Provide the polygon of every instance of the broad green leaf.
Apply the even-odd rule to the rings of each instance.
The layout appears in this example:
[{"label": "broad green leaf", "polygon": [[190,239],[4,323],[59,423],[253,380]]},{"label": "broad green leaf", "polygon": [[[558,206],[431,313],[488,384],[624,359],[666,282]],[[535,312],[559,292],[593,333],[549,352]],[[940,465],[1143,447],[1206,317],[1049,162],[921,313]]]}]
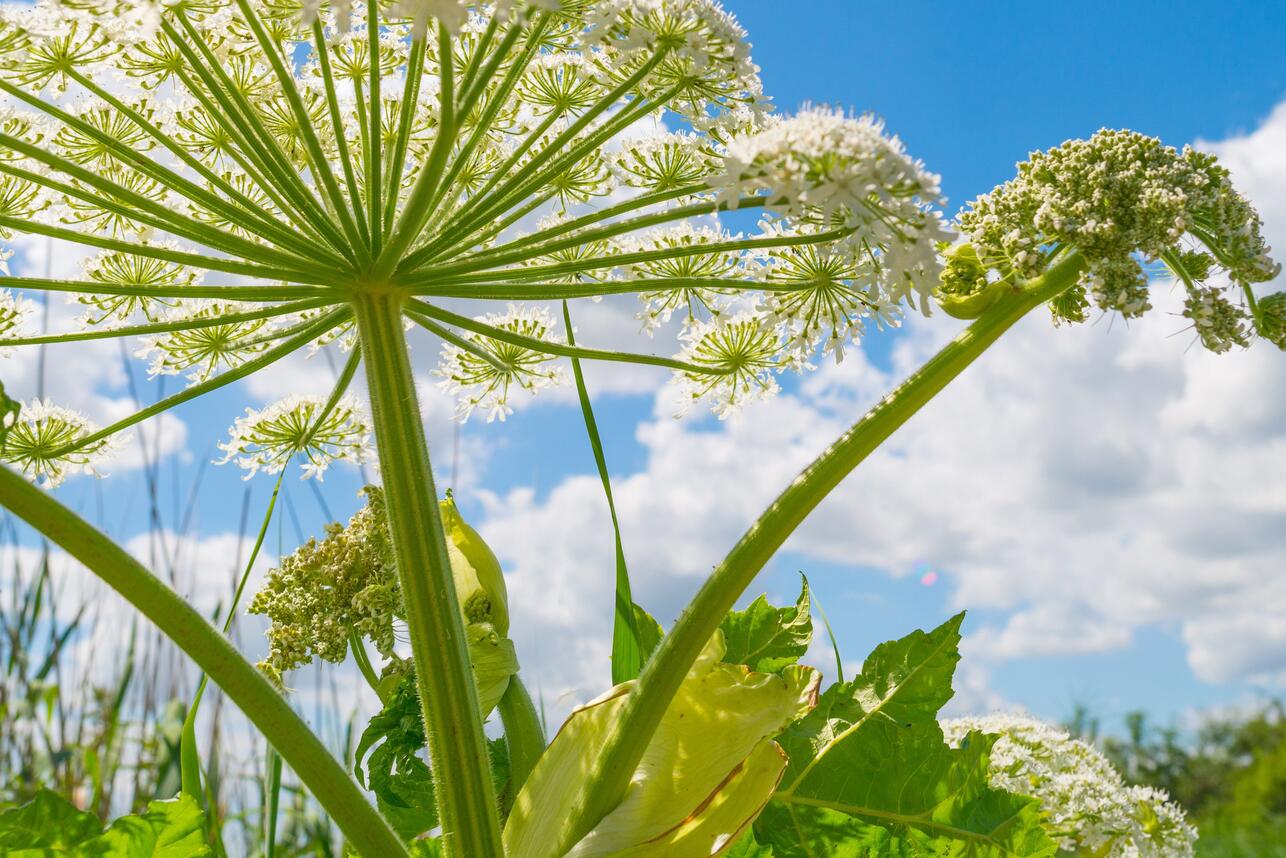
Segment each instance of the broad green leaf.
[{"label": "broad green leaf", "polygon": [[47,789],[42,789],[26,804],[0,812],[0,854],[14,857],[41,854],[44,850],[63,851],[99,834],[103,828],[95,815],[79,810],[65,798]]},{"label": "broad green leaf", "polygon": [[973,734],[958,750],[947,746],[937,720],[938,710],[950,699],[963,615],[958,615],[930,633],[918,632],[876,647],[853,682],[832,685],[812,711],[777,737],[791,758],[781,788],[755,827],[756,836],[782,858],[812,856],[956,855],[989,858],[1053,855],[1056,847],[1041,828],[1037,802],[990,788],[986,774],[992,739]]},{"label": "broad green leaf", "polygon": [[[420,754],[427,747],[414,675],[402,677],[381,712],[373,717],[361,735],[354,753],[354,772],[359,782],[375,794],[377,806],[401,837],[410,840],[434,828],[438,823],[433,779],[430,769]],[[498,796],[502,796],[509,779],[509,760],[505,742],[502,738],[488,742],[494,787]]]},{"label": "broad green leaf", "polygon": [[205,841],[203,812],[192,798],[183,794],[172,800],[150,802],[143,814],[126,816],[116,820],[104,831],[95,815],[80,811],[64,798],[48,790],[42,790],[27,804],[0,813],[0,853],[10,858],[33,858],[64,855],[79,858],[202,858],[211,854]]},{"label": "broad green leaf", "polygon": [[785,667],[795,663],[806,653],[812,637],[812,625],[809,590],[806,578],[801,575],[802,585],[800,596],[794,606],[778,608],[770,604],[762,594],[744,611],[730,611],[721,624],[728,650],[725,658],[728,662],[747,665],[751,670],[761,672],[778,672]]},{"label": "broad green leaf", "polygon": [[[786,763],[772,737],[815,703],[818,676],[812,669],[794,665],[778,675],[751,672],[743,665],[724,664],[722,634],[716,633],[685,679],[662,720],[621,803],[567,853],[567,858],[628,855],[634,858],[681,858],[714,855],[734,842],[764,806],[777,784]],[[573,713],[542,757],[518,797],[505,828],[506,854],[513,858],[556,858],[551,852],[578,782],[616,718],[633,684],[624,683]]]},{"label": "broad green leaf", "polygon": [[773,858],[774,854],[772,848],[758,842],[753,831],[748,831],[726,851],[722,854],[722,858]]},{"label": "broad green leaf", "polygon": [[119,818],[101,835],[81,845],[77,854],[105,858],[201,858],[212,854],[205,840],[204,813],[192,796],[182,794],[172,800],[151,802],[142,814]]},{"label": "broad green leaf", "polygon": [[354,753],[354,771],[359,782],[375,794],[377,806],[399,835],[408,840],[434,828],[438,823],[432,778],[428,765],[418,756],[427,744],[414,675],[408,675],[398,685],[380,713],[373,717],[361,735]]}]

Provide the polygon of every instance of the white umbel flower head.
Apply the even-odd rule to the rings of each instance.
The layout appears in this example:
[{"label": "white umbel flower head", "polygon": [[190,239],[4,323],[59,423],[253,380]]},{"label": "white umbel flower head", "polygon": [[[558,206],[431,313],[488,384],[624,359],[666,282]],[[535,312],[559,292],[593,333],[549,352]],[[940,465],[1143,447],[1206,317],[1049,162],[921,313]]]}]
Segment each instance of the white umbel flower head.
[{"label": "white umbel flower head", "polygon": [[1060,844],[1060,854],[1087,854],[1109,858],[1190,858],[1198,832],[1187,822],[1183,810],[1164,793],[1151,788],[1127,785],[1105,757],[1089,744],[1071,738],[1067,732],[1032,718],[1006,714],[943,721],[942,725],[947,741],[957,746],[972,731],[1000,735],[990,756],[989,779],[993,787],[1038,799],[1046,816],[1050,832]]},{"label": "white umbel flower head", "polygon": [[303,477],[322,480],[324,473],[333,462],[346,461],[358,464],[370,460],[373,451],[370,444],[371,430],[368,418],[355,400],[346,397],[327,410],[327,398],[319,396],[293,396],[260,410],[250,409],[232,427],[230,440],[219,445],[226,455],[216,463],[223,464],[233,461],[247,472],[245,480],[262,470],[268,473],[279,473],[297,455],[303,459]]},{"label": "white umbel flower head", "polygon": [[702,182],[716,171],[719,161],[709,142],[690,132],[675,132],[648,136],[627,141],[612,155],[611,164],[615,173],[624,184],[655,192],[668,191],[695,186],[699,188]]},{"label": "white umbel flower head", "polygon": [[672,250],[678,248],[695,249],[705,245],[711,246],[709,253],[693,253],[675,258],[662,258],[635,263],[625,267],[623,274],[627,279],[667,280],[678,284],[665,290],[641,292],[639,297],[645,306],[639,315],[645,331],[653,331],[670,320],[676,310],[684,312],[686,324],[720,316],[733,289],[709,284],[743,278],[742,252],[718,247],[736,238],[718,228],[694,225],[688,220],[669,226],[661,227],[617,244],[622,252],[631,253]]},{"label": "white umbel flower head", "polygon": [[508,399],[514,387],[534,395],[541,389],[563,383],[564,375],[560,367],[550,365],[557,357],[521,344],[522,338],[555,343],[563,341],[555,332],[556,322],[546,308],[511,305],[506,313],[480,316],[477,320],[498,330],[516,336],[513,342],[469,332],[462,336],[469,349],[453,343],[445,343],[440,362],[434,374],[441,378],[439,385],[457,398],[456,418],[463,423],[476,409],[483,409],[489,423],[497,418],[503,421],[513,411]]},{"label": "white umbel flower head", "polygon": [[[163,260],[109,249],[89,258],[82,263],[82,269],[88,278],[107,287],[144,288],[171,288],[196,285],[202,280],[200,271]],[[178,304],[177,299],[133,294],[90,294],[78,294],[73,299],[87,308],[81,322],[92,327],[107,321],[127,321],[137,313],[151,321],[158,321],[165,312]],[[171,241],[160,241],[153,245],[168,250],[178,250],[178,243]]]},{"label": "white umbel flower head", "polygon": [[726,419],[750,402],[770,397],[780,390],[773,374],[780,369],[779,355],[781,348],[780,336],[776,329],[754,313],[744,312],[730,318],[692,324],[679,335],[686,343],[678,357],[697,368],[676,370],[673,377],[683,392],[683,410],[702,398],[711,400],[712,409],[719,419]]},{"label": "white umbel flower head", "polygon": [[32,482],[47,488],[57,488],[68,476],[80,473],[99,474],[95,467],[111,454],[121,440],[120,436],[98,439],[73,450],[65,449],[97,433],[98,427],[85,417],[71,410],[57,406],[46,400],[35,399],[22,407],[0,443],[0,460],[19,468]]},{"label": "white umbel flower head", "polygon": [[719,199],[734,208],[742,196],[765,195],[768,209],[788,218],[831,230],[848,230],[844,240],[856,257],[870,257],[883,274],[884,287],[895,302],[910,297],[913,291],[924,298],[935,284],[940,268],[936,245],[950,237],[933,206],[941,202],[938,176],[907,155],[899,138],[885,134],[882,121],[868,115],[853,118],[830,108],[811,108],[756,133],[735,137],[726,146],[722,174],[713,181],[721,188]]},{"label": "white umbel flower head", "polygon": [[586,47],[600,50],[603,73],[611,78],[624,78],[648,61],[658,62],[648,79],[648,85],[657,92],[673,92],[671,108],[692,120],[702,121],[746,108],[759,118],[772,108],[763,93],[757,67],[751,60],[745,29],[715,0],[602,0],[593,4],[586,15],[588,28],[583,37]]},{"label": "white umbel flower head", "polygon": [[23,336],[27,333],[30,319],[35,309],[34,303],[27,299],[15,295],[8,290],[0,290],[0,356],[8,357],[12,350],[1,345],[4,340],[15,339]]},{"label": "white umbel flower head", "polygon": [[269,319],[259,319],[248,321],[220,322],[223,317],[244,311],[248,307],[232,302],[213,300],[197,300],[187,302],[168,313],[166,319],[174,321],[199,322],[203,325],[185,328],[144,339],[144,345],[135,353],[138,358],[150,359],[149,376],[176,375],[186,371],[190,382],[197,383],[206,380],[222,369],[233,368],[267,349],[271,344],[269,335],[275,324]]}]

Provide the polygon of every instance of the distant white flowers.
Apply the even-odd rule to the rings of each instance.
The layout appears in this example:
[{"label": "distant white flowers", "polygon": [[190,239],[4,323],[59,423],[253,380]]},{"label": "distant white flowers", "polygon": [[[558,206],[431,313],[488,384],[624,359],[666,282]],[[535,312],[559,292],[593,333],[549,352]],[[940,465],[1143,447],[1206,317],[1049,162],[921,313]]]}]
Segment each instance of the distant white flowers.
[{"label": "distant white flowers", "polygon": [[489,422],[498,418],[503,421],[513,411],[508,401],[512,390],[519,389],[534,395],[540,389],[561,384],[565,377],[562,368],[554,364],[554,356],[532,347],[540,342],[562,342],[561,338],[555,331],[556,323],[550,313],[542,308],[511,306],[506,313],[484,315],[479,321],[494,328],[498,337],[468,332],[456,343],[446,343],[436,374],[441,379],[440,386],[457,397],[457,417],[462,421],[481,408]]},{"label": "distant white flowers", "polygon": [[358,465],[373,457],[370,442],[371,427],[364,411],[349,397],[333,404],[319,396],[295,396],[280,401],[260,410],[250,409],[233,426],[230,439],[218,445],[225,455],[220,464],[232,461],[247,471],[246,480],[258,472],[279,473],[295,456],[302,459],[303,476],[321,479],[329,466],[336,461],[347,461]]},{"label": "distant white flowers", "polygon": [[947,720],[941,723],[948,742],[957,745],[972,731],[999,735],[990,757],[990,781],[993,787],[1039,799],[1047,820],[1047,827],[1060,845],[1060,853],[1092,855],[1104,858],[1191,858],[1198,832],[1187,822],[1183,810],[1160,791],[1147,787],[1127,785],[1107,759],[1090,745],[1070,737],[1065,731],[1040,721],[1017,715],[995,714],[990,716]]}]

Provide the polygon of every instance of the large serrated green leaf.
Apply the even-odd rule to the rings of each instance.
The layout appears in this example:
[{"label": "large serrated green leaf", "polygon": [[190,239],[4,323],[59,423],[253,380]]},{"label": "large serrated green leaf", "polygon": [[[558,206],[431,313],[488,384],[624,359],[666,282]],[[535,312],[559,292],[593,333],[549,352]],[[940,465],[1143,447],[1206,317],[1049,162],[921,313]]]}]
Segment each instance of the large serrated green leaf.
[{"label": "large serrated green leaf", "polygon": [[354,754],[356,779],[375,794],[377,806],[399,835],[408,840],[432,829],[438,822],[433,781],[428,765],[418,756],[427,743],[413,674],[408,675],[399,683],[381,711],[373,717],[360,737]]},{"label": "large serrated green leaf", "polygon": [[104,831],[94,815],[80,811],[66,799],[48,790],[42,790],[28,804],[0,813],[0,853],[11,858],[36,858],[40,856],[75,856],[79,858],[203,858],[212,854],[205,840],[203,811],[190,796],[182,795],[172,800],[150,802],[143,813],[118,818]]},{"label": "large serrated green leaf", "polygon": [[204,827],[204,812],[190,795],[182,794],[172,800],[151,802],[142,814],[123,817],[115,821],[101,836],[81,845],[76,854],[98,858],[203,858],[212,854],[206,842]]},{"label": "large serrated green leaf", "polygon": [[1056,847],[1041,828],[1038,805],[1032,800],[990,788],[986,773],[992,739],[974,734],[957,750],[946,745],[936,713],[950,699],[963,615],[958,615],[930,633],[918,632],[875,648],[855,680],[828,688],[815,709],[777,738],[791,758],[780,789],[755,826],[757,837],[783,858],[820,855],[857,857],[890,855],[969,856],[988,858],[1053,855]]},{"label": "large serrated green leaf", "polygon": [[101,833],[102,825],[94,815],[79,810],[66,799],[51,791],[42,789],[28,803],[0,812],[0,854],[15,856],[38,855],[48,850],[56,854]]},{"label": "large serrated green leaf", "polygon": [[812,622],[810,608],[810,597],[807,579],[803,576],[801,592],[795,605],[779,608],[770,604],[762,594],[744,611],[733,611],[726,616],[721,625],[727,647],[726,662],[747,665],[752,671],[774,673],[795,662],[806,653],[812,638]]}]

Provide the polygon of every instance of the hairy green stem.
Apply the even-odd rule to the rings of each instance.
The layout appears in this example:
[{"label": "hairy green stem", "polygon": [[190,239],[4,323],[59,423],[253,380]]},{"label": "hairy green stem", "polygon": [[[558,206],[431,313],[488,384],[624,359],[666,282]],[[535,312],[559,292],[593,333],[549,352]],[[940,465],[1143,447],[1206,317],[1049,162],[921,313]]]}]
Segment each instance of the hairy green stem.
[{"label": "hairy green stem", "polygon": [[362,791],[268,680],[236,651],[232,644],[188,603],[113,542],[51,496],[7,468],[0,468],[0,503],[90,569],[149,619],[208,675],[239,708],[290,765],[358,852],[369,858],[407,855],[401,841],[366,799]]},{"label": "hairy green stem", "polygon": [[1072,286],[1086,265],[1080,254],[1070,254],[1020,291],[1008,291],[949,344],[858,421],[799,475],[742,537],[706,581],[649,660],[591,767],[584,775],[557,850],[559,855],[573,846],[621,801],[642,756],[684,677],[729,610],[769,560],[804,519],[850,473],[1024,315]]},{"label": "hairy green stem", "polygon": [[458,605],[441,516],[402,323],[402,297],[394,292],[357,294],[353,299],[359,337],[364,352],[374,429],[381,462],[388,515],[426,731],[446,854],[452,858],[499,858],[503,855],[496,804],[461,610]]}]

